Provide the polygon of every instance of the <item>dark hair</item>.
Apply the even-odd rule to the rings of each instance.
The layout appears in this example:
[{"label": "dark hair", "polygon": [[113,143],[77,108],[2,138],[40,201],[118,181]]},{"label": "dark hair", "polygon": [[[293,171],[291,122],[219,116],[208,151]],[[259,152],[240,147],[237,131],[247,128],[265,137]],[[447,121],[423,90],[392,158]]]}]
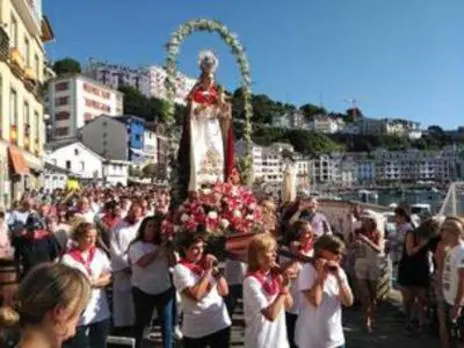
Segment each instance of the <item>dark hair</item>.
[{"label": "dark hair", "polygon": [[315,253],[316,255],[320,253],[321,251],[325,250],[335,254],[343,254],[345,251],[345,244],[339,237],[330,235],[324,235],[317,239],[317,240],[314,245]]},{"label": "dark hair", "polygon": [[287,245],[295,241],[299,241],[303,232],[304,227],[311,224],[310,223],[310,222],[306,220],[299,220],[292,224],[288,230],[284,235],[284,243]]},{"label": "dark hair", "polygon": [[400,207],[400,206],[396,208],[395,207],[394,214],[404,218],[407,222],[411,222],[411,219],[406,207]]},{"label": "dark hair", "polygon": [[178,250],[181,256],[185,258],[185,254],[184,250],[201,241],[205,243],[206,242],[206,238],[201,234],[197,233],[192,233],[186,232],[180,237],[178,245]]},{"label": "dark hair", "polygon": [[156,245],[160,245],[162,241],[161,238],[161,226],[163,221],[163,217],[158,215],[154,215],[154,216],[145,217],[142,221],[138,230],[136,238],[133,240],[131,244],[133,244],[139,241],[144,241],[145,237],[145,231],[147,226],[149,222],[154,221],[155,226],[154,227],[155,232],[154,237],[153,243]]}]

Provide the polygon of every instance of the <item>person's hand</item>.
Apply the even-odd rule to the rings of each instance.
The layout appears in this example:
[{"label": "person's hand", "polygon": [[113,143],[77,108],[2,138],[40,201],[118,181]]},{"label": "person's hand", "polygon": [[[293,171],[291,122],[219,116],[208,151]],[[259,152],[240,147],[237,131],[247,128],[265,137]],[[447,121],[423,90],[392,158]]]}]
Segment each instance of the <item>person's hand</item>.
[{"label": "person's hand", "polygon": [[289,276],[284,272],[281,276],[281,284],[282,290],[288,290],[290,286],[291,282],[291,280]]},{"label": "person's hand", "polygon": [[317,258],[315,261],[315,267],[319,277],[321,278],[325,278],[327,275],[327,271],[326,266],[327,260],[326,260],[322,258]]},{"label": "person's hand", "polygon": [[298,276],[298,262],[294,261],[296,262],[294,262],[288,266],[284,273],[290,279],[296,279]]},{"label": "person's hand", "polygon": [[204,258],[204,267],[206,271],[212,271],[217,264],[217,258],[214,256],[210,254],[206,254]]},{"label": "person's hand", "polygon": [[453,321],[455,321],[461,316],[462,308],[463,307],[455,305],[451,308],[450,313],[450,319]]}]

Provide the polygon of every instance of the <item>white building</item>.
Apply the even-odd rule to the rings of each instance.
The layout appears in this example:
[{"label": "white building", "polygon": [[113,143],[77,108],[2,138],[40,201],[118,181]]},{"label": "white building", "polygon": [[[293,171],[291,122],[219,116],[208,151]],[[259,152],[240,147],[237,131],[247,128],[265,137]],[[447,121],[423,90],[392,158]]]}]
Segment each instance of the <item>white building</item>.
[{"label": "white building", "polygon": [[341,119],[337,119],[323,115],[316,115],[313,119],[309,124],[309,128],[314,131],[319,133],[332,134],[339,132],[344,128],[344,123]]},{"label": "white building", "polygon": [[[84,70],[84,74],[99,81],[103,84],[115,89],[117,89],[123,85],[130,85],[136,88],[143,94],[148,97],[154,97],[160,99],[166,99],[166,90],[165,86],[166,72],[162,67],[154,65],[144,68],[135,69],[128,66],[104,63],[104,62],[91,61],[89,65]],[[195,84],[197,79],[191,78],[184,74],[178,72],[176,82],[176,91],[175,102],[179,104],[185,104],[185,99]]]},{"label": "white building", "polygon": [[111,116],[121,115],[123,112],[123,94],[83,75],[77,74],[71,74],[56,78],[51,80],[48,87],[47,106],[50,117],[50,122],[51,130],[50,135],[52,141],[71,138],[77,135],[77,130],[96,117],[103,114]]},{"label": "white building", "polygon": [[144,150],[143,148],[144,153],[148,154],[148,161],[146,161],[152,163],[156,163],[158,162],[157,143],[158,143],[157,134],[152,130],[145,128],[144,133]]},{"label": "white building", "polygon": [[62,168],[68,171],[73,175],[81,179],[90,180],[94,180],[98,182],[103,182],[107,184],[114,185],[118,184],[127,185],[129,161],[107,160],[91,150],[78,141],[72,141],[70,142],[52,143],[48,145],[48,152],[46,155],[46,161],[57,167]]}]

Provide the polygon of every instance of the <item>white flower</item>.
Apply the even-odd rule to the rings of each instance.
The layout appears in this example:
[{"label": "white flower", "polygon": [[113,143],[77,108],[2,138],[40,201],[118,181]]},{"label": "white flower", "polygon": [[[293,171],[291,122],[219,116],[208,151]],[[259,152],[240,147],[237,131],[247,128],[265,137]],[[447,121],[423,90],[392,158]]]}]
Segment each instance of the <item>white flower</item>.
[{"label": "white flower", "polygon": [[246,220],[254,220],[254,216],[251,214],[250,214],[246,216]]},{"label": "white flower", "polygon": [[210,188],[204,188],[203,190],[202,188],[202,193],[206,195],[210,194],[212,191]]},{"label": "white flower", "polygon": [[189,216],[189,215],[184,213],[183,215],[182,213],[181,220],[183,222],[184,222],[188,221],[190,217]]},{"label": "white flower", "polygon": [[257,207],[256,203],[253,203],[249,205],[248,208],[253,211],[257,208]]},{"label": "white flower", "polygon": [[221,227],[225,229],[229,227],[230,223],[227,219],[221,219],[220,223]]},{"label": "white flower", "polygon": [[208,214],[208,218],[211,219],[217,219],[218,217],[218,215],[216,211],[210,211]]},{"label": "white flower", "polygon": [[238,217],[238,218],[242,217],[242,215],[240,211],[236,209],[232,212],[232,213],[234,217]]}]

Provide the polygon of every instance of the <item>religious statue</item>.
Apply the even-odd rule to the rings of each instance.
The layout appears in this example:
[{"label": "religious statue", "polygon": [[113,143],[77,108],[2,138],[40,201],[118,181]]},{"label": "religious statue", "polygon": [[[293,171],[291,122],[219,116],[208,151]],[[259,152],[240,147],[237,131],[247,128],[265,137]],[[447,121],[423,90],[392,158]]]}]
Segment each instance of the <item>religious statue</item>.
[{"label": "religious statue", "polygon": [[283,174],[282,191],[281,189],[282,194],[281,199],[282,203],[289,203],[295,201],[297,194],[297,171],[296,164],[291,154],[283,153]]},{"label": "religious statue", "polygon": [[184,120],[178,156],[179,168],[179,183],[181,187],[181,198],[186,198],[189,192],[196,191],[203,186],[220,182],[228,181],[234,167],[234,137],[231,113],[231,104],[227,102],[223,89],[216,84],[214,79],[218,64],[218,58],[212,51],[207,50],[200,53],[199,62],[201,73],[199,79],[187,96],[187,114]]}]

